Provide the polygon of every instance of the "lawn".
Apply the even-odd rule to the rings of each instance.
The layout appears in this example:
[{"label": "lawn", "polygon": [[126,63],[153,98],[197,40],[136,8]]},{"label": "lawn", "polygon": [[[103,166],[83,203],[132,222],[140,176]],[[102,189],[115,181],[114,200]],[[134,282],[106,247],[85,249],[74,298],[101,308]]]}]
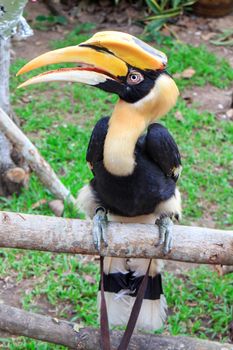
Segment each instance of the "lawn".
[{"label": "lawn", "polygon": [[[12,65],[11,94],[13,106],[22,123],[22,129],[31,139],[75,197],[80,188],[91,179],[91,174],[85,162],[85,153],[92,128],[99,118],[110,114],[117,97],[89,87],[76,84],[44,84],[17,90],[17,86],[25,77],[15,78],[15,74],[25,62],[18,58]],[[210,216],[216,227],[228,230],[233,220],[233,212],[231,202],[233,192],[230,186],[230,163],[232,159],[231,145],[233,140],[232,124],[225,120],[220,120],[207,111],[202,113],[193,107],[188,107],[181,97],[176,106],[161,122],[169,128],[179,146],[183,160],[183,170],[179,185],[183,199],[183,225],[197,222],[206,215]],[[80,256],[57,255],[46,253],[0,249],[1,278],[10,277],[18,287],[18,296],[24,309],[40,312],[47,312],[56,317],[63,317],[87,325],[97,326],[96,296],[99,276],[98,265],[85,261]],[[174,335],[190,335],[222,341],[227,341],[227,328],[232,318],[233,298],[233,288],[232,275],[219,276],[205,267],[200,267],[192,271],[175,276],[171,273],[164,273],[164,290],[169,304],[169,317],[164,331]],[[233,76],[232,71],[228,63],[211,53],[204,47],[196,48],[167,39],[162,41],[161,45],[169,58],[169,72],[174,74],[190,67],[194,69],[195,73],[192,79],[176,79],[181,92],[193,86],[204,86],[208,83],[222,89],[230,86]],[[40,183],[36,176],[32,174],[29,188],[24,190],[20,197],[0,198],[1,210],[38,214],[53,215],[47,204],[33,210],[32,205],[42,199],[53,199],[52,195]],[[23,338],[13,339],[0,339],[3,348],[16,349],[63,349],[65,348]],[[68,35],[65,40],[51,43],[51,48],[61,47],[82,41],[89,36],[78,27]],[[81,216],[74,209],[66,205],[64,216],[69,217]],[[175,117],[177,110],[182,113],[183,119],[179,120]],[[22,290],[23,286],[27,286],[26,291]],[[46,311],[41,307],[46,305]]]}]

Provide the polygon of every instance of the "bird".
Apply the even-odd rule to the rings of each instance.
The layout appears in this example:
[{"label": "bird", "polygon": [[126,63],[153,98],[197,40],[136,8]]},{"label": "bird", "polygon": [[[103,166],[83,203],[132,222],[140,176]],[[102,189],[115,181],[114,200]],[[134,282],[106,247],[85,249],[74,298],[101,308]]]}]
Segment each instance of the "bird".
[{"label": "bird", "polygon": [[[120,96],[110,116],[101,118],[94,127],[87,150],[86,159],[93,177],[89,183],[80,190],[77,200],[79,207],[93,222],[93,243],[100,252],[102,245],[108,246],[107,231],[109,221],[158,225],[160,239],[154,245],[161,245],[165,256],[172,250],[173,221],[181,219],[181,197],[177,184],[182,168],[180,152],[174,139],[167,129],[157,121],[169,111],[176,103],[179,93],[176,83],[166,69],[167,65],[167,58],[165,54],[135,36],[117,31],[103,31],[97,33],[81,44],[47,52],[32,60],[20,69],[17,75],[51,64],[70,62],[77,63],[77,67],[67,68],[60,68],[42,73],[22,83],[19,87],[25,87],[31,84],[54,81],[69,81],[87,84]],[[166,299],[163,292],[161,274],[162,264],[161,260],[152,259],[120,258],[104,257],[103,281],[109,321],[111,326],[123,326],[127,324],[141,281],[149,267],[148,280],[146,290],[136,325],[137,329],[150,331],[161,328],[166,318],[167,308]],[[100,301],[100,290],[97,297]]]}]

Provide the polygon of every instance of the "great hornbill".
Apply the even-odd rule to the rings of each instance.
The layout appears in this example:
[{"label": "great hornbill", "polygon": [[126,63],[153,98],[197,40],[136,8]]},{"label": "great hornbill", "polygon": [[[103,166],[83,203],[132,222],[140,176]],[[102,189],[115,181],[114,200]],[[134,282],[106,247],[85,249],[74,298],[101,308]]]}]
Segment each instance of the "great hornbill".
[{"label": "great hornbill", "polygon": [[[96,34],[88,40],[76,46],[68,47],[43,54],[25,65],[18,74],[24,73],[45,65],[64,62],[77,62],[80,66],[73,68],[62,68],[44,73],[30,79],[20,86],[25,86],[41,82],[60,81],[69,81],[89,84],[111,93],[116,93],[120,98],[115,107],[111,117],[106,117],[99,120],[94,128],[89,144],[86,157],[93,174],[93,179],[79,192],[78,203],[85,214],[93,219],[93,236],[96,247],[100,249],[102,239],[107,244],[106,228],[108,220],[129,223],[155,223],[159,226],[160,238],[158,244],[163,244],[164,253],[168,254],[172,244],[172,218],[180,219],[181,213],[181,199],[176,185],[181,169],[180,155],[176,144],[166,127],[154,122],[167,113],[175,104],[179,93],[176,84],[166,70],[167,59],[166,55],[129,34],[113,31],[105,31]],[[141,281],[149,265],[148,259],[136,259],[104,258],[104,286],[110,324],[115,325],[122,325],[126,324]],[[166,315],[166,301],[163,295],[160,272],[160,262],[153,259],[150,266],[148,284],[137,324],[138,329],[156,329],[161,327]]]}]

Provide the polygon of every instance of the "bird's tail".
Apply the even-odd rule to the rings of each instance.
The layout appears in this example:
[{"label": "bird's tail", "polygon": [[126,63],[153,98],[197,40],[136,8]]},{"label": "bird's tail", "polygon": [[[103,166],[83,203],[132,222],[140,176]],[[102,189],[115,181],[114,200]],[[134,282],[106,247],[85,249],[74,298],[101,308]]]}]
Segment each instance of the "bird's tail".
[{"label": "bird's tail", "polygon": [[[109,322],[111,326],[125,326],[127,323],[141,282],[148,268],[149,260],[147,259],[134,259],[112,258],[106,257],[104,260],[104,286]],[[144,298],[136,326],[137,329],[150,330],[155,330],[161,328],[166,318],[166,308],[167,310],[166,300],[163,294],[161,276],[159,272],[160,270],[160,261],[153,259],[150,267],[147,286]],[[98,297],[98,301],[100,301],[100,291]]]},{"label": "bird's tail", "polygon": [[[109,321],[110,325],[116,325],[125,326],[128,321],[140,283],[148,268],[149,259],[138,259],[104,258],[104,259],[104,285],[106,302],[108,311]],[[153,259],[150,267],[147,288],[137,323],[135,328],[149,330],[154,330],[161,327],[166,318],[166,300],[163,294],[160,272],[162,261]],[[82,189],[79,194],[77,201],[81,211],[91,218],[94,216],[95,210],[99,203],[96,202],[95,197],[90,185],[86,185]],[[111,214],[108,214],[108,220],[125,223],[154,224],[160,213],[155,214],[143,215],[136,217],[124,217]],[[98,303],[100,306],[100,291],[98,294]],[[164,212],[164,203],[160,209]]]}]

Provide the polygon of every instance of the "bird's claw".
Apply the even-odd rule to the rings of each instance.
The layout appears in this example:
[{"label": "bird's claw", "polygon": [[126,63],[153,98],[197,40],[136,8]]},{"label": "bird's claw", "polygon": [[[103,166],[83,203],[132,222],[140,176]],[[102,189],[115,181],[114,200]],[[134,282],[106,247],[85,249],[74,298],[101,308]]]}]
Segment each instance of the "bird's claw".
[{"label": "bird's claw", "polygon": [[104,246],[107,247],[108,245],[106,234],[107,230],[107,213],[106,209],[102,207],[98,207],[96,210],[96,213],[93,218],[93,227],[92,231],[93,237],[93,241],[95,248],[99,251],[100,251],[101,245],[101,241],[105,242],[104,243]]},{"label": "bird's claw", "polygon": [[163,216],[155,221],[158,226],[159,230],[159,242],[155,245],[158,246],[163,244],[163,251],[164,255],[168,254],[170,251],[172,247],[173,233],[173,223],[169,216]]}]

